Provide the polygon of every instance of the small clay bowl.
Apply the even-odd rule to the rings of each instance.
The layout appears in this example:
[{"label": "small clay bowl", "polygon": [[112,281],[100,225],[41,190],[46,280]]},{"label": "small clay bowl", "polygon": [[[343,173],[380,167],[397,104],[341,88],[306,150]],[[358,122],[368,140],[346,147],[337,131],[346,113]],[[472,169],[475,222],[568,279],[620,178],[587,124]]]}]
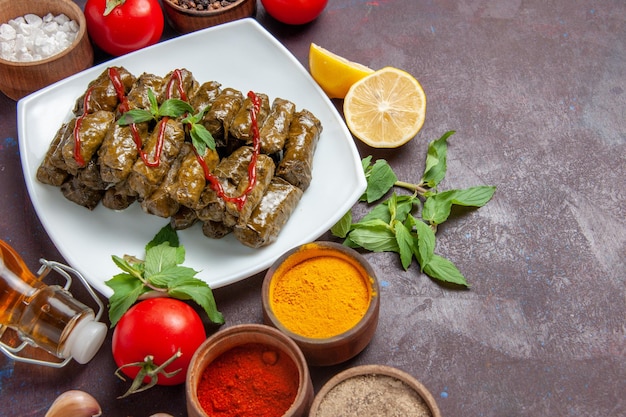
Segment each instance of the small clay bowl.
[{"label": "small clay bowl", "polygon": [[87,34],[85,17],[79,6],[71,0],[0,0],[0,24],[5,23],[12,19],[32,13],[42,17],[50,13],[56,15],[63,14],[79,24],[79,31],[75,40],[67,49],[55,55],[45,59],[29,62],[18,62],[10,61],[0,58],[0,89],[5,95],[14,100],[18,100],[33,92],[90,67],[93,63],[94,58],[93,49]]},{"label": "small clay bowl", "polygon": [[382,415],[396,411],[395,415],[406,415],[426,417],[441,417],[441,413],[433,396],[426,387],[409,374],[396,368],[382,365],[363,365],[348,369],[334,376],[321,388],[314,400],[310,410],[309,417],[325,417],[339,415],[349,417],[365,415]]},{"label": "small clay bowl", "polygon": [[[256,12],[256,0],[239,0],[226,6],[216,9],[200,11],[193,9],[187,9],[178,5],[169,0],[163,0],[162,2],[166,17],[168,22],[173,29],[182,34],[188,33],[209,27],[236,20],[253,16]],[[228,41],[218,39],[217,42]]]},{"label": "small clay bowl", "polygon": [[272,327],[260,324],[244,324],[233,326],[219,331],[210,337],[197,349],[192,358],[186,380],[186,400],[188,417],[208,417],[200,404],[197,391],[203,373],[210,364],[222,354],[236,347],[252,343],[259,344],[278,350],[280,354],[287,355],[296,365],[299,377],[297,394],[291,406],[282,416],[287,417],[303,417],[307,416],[314,394],[311,378],[305,359],[301,351],[295,343],[285,335]]},{"label": "small clay bowl", "polygon": [[[378,324],[379,312],[379,284],[371,265],[355,250],[343,245],[333,242],[318,241],[299,246],[285,253],[270,267],[266,273],[262,287],[262,302],[264,322],[278,329],[293,339],[303,352],[310,366],[327,366],[334,365],[347,361],[363,351],[372,339]],[[370,302],[361,318],[354,326],[338,334],[321,337],[312,337],[288,328],[279,318],[272,307],[272,293],[282,274],[289,269],[297,266],[319,256],[326,256],[338,258],[350,265],[360,272],[362,283],[369,294]],[[344,317],[335,317],[339,321]]]}]

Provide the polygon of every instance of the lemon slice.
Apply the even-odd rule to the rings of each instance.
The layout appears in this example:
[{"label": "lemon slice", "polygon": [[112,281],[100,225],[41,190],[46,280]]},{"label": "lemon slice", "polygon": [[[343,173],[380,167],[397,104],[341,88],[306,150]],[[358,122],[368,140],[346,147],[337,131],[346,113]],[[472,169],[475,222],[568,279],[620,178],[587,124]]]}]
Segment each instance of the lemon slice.
[{"label": "lemon slice", "polygon": [[358,81],[351,87],[345,97],[343,110],[347,125],[354,136],[371,147],[378,148],[396,148],[406,143],[415,137],[424,124],[426,109],[426,96],[420,84],[411,74],[393,67],[386,67]]},{"label": "lemon slice", "polygon": [[343,99],[351,86],[357,81],[374,72],[371,68],[355,62],[350,61],[327,50],[311,42],[309,54],[309,68],[311,75],[329,97]]}]

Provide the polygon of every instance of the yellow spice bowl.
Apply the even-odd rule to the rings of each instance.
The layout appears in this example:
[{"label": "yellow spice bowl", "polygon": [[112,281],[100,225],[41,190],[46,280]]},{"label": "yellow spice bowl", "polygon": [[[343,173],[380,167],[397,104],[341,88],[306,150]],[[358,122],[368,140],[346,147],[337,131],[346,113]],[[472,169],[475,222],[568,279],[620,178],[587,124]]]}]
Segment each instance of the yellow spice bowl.
[{"label": "yellow spice bowl", "polygon": [[267,271],[262,288],[262,302],[264,322],[286,334],[300,347],[310,366],[329,366],[345,362],[363,351],[372,339],[378,324],[379,312],[379,284],[373,269],[363,256],[349,247],[333,242],[318,241],[296,247],[281,256]]}]

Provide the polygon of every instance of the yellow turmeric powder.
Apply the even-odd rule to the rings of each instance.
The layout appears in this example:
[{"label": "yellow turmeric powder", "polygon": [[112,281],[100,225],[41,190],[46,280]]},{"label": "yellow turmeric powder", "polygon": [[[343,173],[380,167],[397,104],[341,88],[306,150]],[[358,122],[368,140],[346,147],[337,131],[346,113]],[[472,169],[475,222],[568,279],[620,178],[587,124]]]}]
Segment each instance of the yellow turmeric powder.
[{"label": "yellow turmeric powder", "polygon": [[271,309],[278,320],[289,330],[304,337],[315,338],[327,338],[341,334],[355,326],[366,313],[372,297],[370,278],[364,269],[349,258],[339,253],[320,250],[316,256],[285,263],[276,272],[270,286],[269,295]]}]

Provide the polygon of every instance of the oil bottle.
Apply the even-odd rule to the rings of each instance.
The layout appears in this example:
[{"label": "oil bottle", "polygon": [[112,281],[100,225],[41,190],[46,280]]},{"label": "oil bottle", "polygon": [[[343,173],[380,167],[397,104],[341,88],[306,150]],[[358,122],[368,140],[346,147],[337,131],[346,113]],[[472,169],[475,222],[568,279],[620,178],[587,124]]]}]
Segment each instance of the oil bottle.
[{"label": "oil bottle", "polygon": [[[57,285],[47,285],[42,279],[44,274],[36,277],[27,267],[24,262],[11,246],[0,239],[0,337],[5,327],[13,329],[25,343],[34,345],[45,350],[58,358],[68,360],[72,358],[83,365],[93,358],[103,343],[107,330],[106,325],[98,321],[94,310],[74,298],[67,289],[72,281],[68,274],[55,263],[44,263],[46,272],[51,268],[61,272],[68,278],[68,285],[64,287]],[[18,361],[22,357],[11,355],[12,349],[2,345],[0,350]],[[38,359],[24,361],[39,363]]]}]

